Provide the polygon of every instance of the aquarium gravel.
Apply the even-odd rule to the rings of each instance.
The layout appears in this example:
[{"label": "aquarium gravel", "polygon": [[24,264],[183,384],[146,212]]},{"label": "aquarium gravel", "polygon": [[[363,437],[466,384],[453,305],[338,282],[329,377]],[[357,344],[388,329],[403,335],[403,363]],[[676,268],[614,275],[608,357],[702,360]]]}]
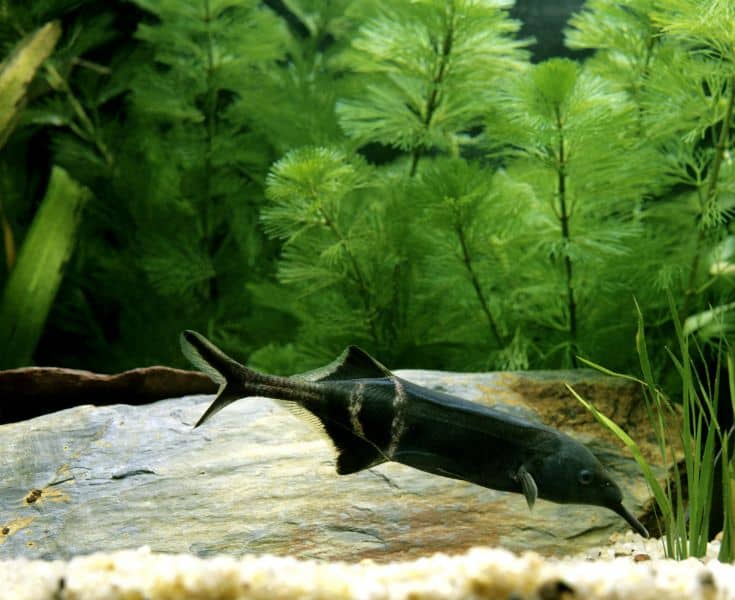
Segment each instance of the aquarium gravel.
[{"label": "aquarium gravel", "polygon": [[663,546],[659,540],[645,540],[631,533],[611,538],[611,546],[564,559],[546,559],[534,553],[516,554],[500,549],[474,547],[462,555],[451,556],[440,554],[412,561],[381,564],[368,560],[353,564],[297,560],[289,557],[263,556],[197,558],[190,555],[155,554],[147,548],[74,558],[70,562],[13,560],[0,563],[1,597],[19,600],[119,600],[127,599],[170,600],[183,598],[212,599],[348,598],[373,599],[438,599],[483,598],[546,599],[578,598],[601,599],[684,599],[735,598],[735,566],[716,561],[717,542],[712,543],[708,557],[678,562],[663,558]]}]

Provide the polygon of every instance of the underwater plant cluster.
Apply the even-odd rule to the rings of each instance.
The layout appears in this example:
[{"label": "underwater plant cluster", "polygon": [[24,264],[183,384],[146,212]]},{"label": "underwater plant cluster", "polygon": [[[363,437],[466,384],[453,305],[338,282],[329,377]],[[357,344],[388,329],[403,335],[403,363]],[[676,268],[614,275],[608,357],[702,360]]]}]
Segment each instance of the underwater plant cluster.
[{"label": "underwater plant cluster", "polygon": [[[4,248],[0,270],[0,369],[36,363],[114,371],[150,363],[182,365],[175,338],[187,326],[203,331],[227,351],[273,373],[293,373],[322,363],[350,343],[357,343],[389,365],[458,370],[578,367],[579,355],[623,372],[635,367],[636,299],[645,317],[655,365],[662,366],[674,335],[673,317],[706,340],[726,333],[733,305],[732,212],[735,183],[731,153],[735,74],[734,6],[726,1],[663,0],[589,1],[570,20],[564,36],[569,50],[584,50],[583,59],[551,58],[535,65],[506,0],[338,1],[144,0],[116,2],[45,0],[31,3],[0,2],[0,37],[8,76],[0,80],[0,99],[12,106],[0,124],[0,222]],[[676,298],[678,315],[671,315],[666,291]]]}]

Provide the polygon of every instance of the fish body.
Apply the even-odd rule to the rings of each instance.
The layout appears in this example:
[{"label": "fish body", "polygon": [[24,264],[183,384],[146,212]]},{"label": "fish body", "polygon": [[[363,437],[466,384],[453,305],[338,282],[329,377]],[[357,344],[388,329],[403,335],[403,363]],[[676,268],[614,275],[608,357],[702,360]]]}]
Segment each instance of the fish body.
[{"label": "fish body", "polygon": [[301,376],[281,377],[259,373],[233,360],[198,333],[186,330],[181,337],[182,350],[188,358],[220,384],[219,394],[195,426],[201,425],[230,402],[249,396],[261,396],[278,400],[325,432],[337,451],[336,471],[345,476],[387,461],[394,461],[434,474],[470,482],[492,489],[523,494],[530,508],[537,498],[563,503],[589,504],[608,508],[621,516],[641,535],[649,537],[645,527],[622,505],[622,492],[595,456],[581,443],[553,428],[521,419],[480,404],[424,387],[398,377],[355,345],[348,347],[337,360],[323,368]]}]

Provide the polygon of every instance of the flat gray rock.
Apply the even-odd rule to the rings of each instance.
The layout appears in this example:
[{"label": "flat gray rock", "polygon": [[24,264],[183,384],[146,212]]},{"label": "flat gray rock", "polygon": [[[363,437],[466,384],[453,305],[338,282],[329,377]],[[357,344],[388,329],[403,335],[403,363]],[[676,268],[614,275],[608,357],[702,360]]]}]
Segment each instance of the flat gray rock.
[{"label": "flat gray rock", "polygon": [[[533,550],[546,555],[572,555],[587,547],[603,545],[611,533],[629,528],[621,518],[606,509],[571,505],[562,506],[540,500],[530,512],[522,495],[498,492],[389,463],[347,477],[335,474],[333,448],[317,433],[269,399],[251,398],[237,401],[196,431],[192,427],[213,397],[189,396],[142,406],[82,406],[22,422],[0,426],[3,459],[0,468],[0,559],[23,557],[35,559],[66,559],[80,554],[148,546],[154,551],[199,555],[261,553],[330,560],[374,559],[384,561],[428,555],[438,551],[457,553],[478,545],[500,546],[513,551]],[[553,425],[587,443],[614,474],[626,494],[626,505],[639,516],[650,496],[647,487],[630,455],[572,398],[564,386],[567,381],[642,443],[651,460],[656,455],[640,394],[633,384],[587,371],[558,372],[461,374],[402,370],[401,377]]]}]

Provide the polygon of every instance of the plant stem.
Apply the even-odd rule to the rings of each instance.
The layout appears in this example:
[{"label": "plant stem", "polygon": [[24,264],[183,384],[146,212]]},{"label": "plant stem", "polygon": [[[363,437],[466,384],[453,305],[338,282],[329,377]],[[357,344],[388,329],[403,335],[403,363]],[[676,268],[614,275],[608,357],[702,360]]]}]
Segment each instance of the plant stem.
[{"label": "plant stem", "polygon": [[[212,156],[216,125],[217,90],[214,86],[215,65],[213,49],[214,41],[212,36],[211,25],[212,18],[211,13],[210,0],[204,0],[204,19],[207,33],[206,48],[207,65],[206,70],[206,100],[204,108],[206,121],[205,140],[204,173],[204,213],[205,221],[204,226],[205,238],[210,255],[214,255],[216,251],[214,237],[212,189],[212,181],[214,174]],[[216,275],[212,275],[208,282],[209,301],[215,299],[218,295]]]},{"label": "plant stem", "polygon": [[3,242],[5,253],[5,261],[8,274],[14,267],[16,259],[16,248],[12,229],[3,209],[2,199],[0,197],[0,230],[2,228]]},{"label": "plant stem", "polygon": [[[728,144],[735,100],[735,75],[729,80],[730,92],[720,134],[715,147],[715,154],[709,174],[705,198],[701,209],[702,215],[712,209],[712,205],[716,202],[719,174]],[[700,265],[704,242],[707,232],[704,228],[700,226],[696,244],[695,253],[692,259],[687,286],[685,292],[685,297],[682,310],[680,314],[680,319],[686,319],[696,292],[695,287]]]},{"label": "plant stem", "polygon": [[557,106],[555,110],[559,138],[557,172],[557,192],[559,200],[559,210],[558,217],[560,221],[562,234],[565,244],[564,266],[565,270],[567,293],[567,302],[569,318],[569,334],[572,364],[577,367],[577,308],[573,284],[573,264],[567,250],[571,242],[569,223],[571,214],[568,210],[566,192],[566,172],[563,124],[559,109]]},{"label": "plant stem", "polygon": [[[427,130],[440,102],[439,90],[444,78],[451,54],[454,40],[454,29],[455,7],[453,2],[449,2],[447,8],[446,27],[437,69],[432,81],[431,89],[428,97],[424,114],[423,124]],[[488,322],[490,331],[500,347],[504,345],[503,338],[493,317],[476,273],[473,266],[463,227],[458,223],[455,228],[462,251],[463,263],[469,274],[472,285],[476,293],[479,302]],[[410,173],[410,177],[415,176],[419,160],[423,153],[424,147],[420,145],[413,149]]]},{"label": "plant stem", "polygon": [[107,166],[112,166],[114,161],[113,156],[102,139],[100,138],[98,130],[90,119],[81,103],[76,97],[68,83],[51,63],[45,64],[48,81],[52,88],[63,91],[67,98],[81,124],[81,128],[75,128],[73,123],[69,126],[75,133],[84,139],[93,142],[97,149],[104,159]]},{"label": "plant stem", "polygon": [[461,224],[457,224],[455,230],[459,239],[462,252],[464,265],[470,275],[470,279],[482,309],[486,317],[490,331],[499,346],[503,347],[505,343],[494,318],[490,310],[478,278],[473,267],[469,250],[464,233],[464,229]]},{"label": "plant stem", "polygon": [[[439,104],[439,89],[442,83],[451,53],[454,39],[454,22],[455,10],[454,1],[449,1],[447,8],[446,29],[442,44],[441,52],[437,69],[433,77],[431,87],[425,109],[423,123],[425,129],[428,129],[432,119]],[[417,145],[413,150],[409,176],[412,177],[416,175],[419,160],[425,149],[423,145]]]},{"label": "plant stem", "polygon": [[339,227],[321,207],[319,212],[325,223],[328,229],[332,232],[336,239],[344,245],[345,251],[351,264],[354,278],[359,288],[359,293],[367,318],[373,340],[377,344],[379,344],[379,337],[370,301],[370,289],[360,267],[356,257],[351,251],[346,238]]}]

